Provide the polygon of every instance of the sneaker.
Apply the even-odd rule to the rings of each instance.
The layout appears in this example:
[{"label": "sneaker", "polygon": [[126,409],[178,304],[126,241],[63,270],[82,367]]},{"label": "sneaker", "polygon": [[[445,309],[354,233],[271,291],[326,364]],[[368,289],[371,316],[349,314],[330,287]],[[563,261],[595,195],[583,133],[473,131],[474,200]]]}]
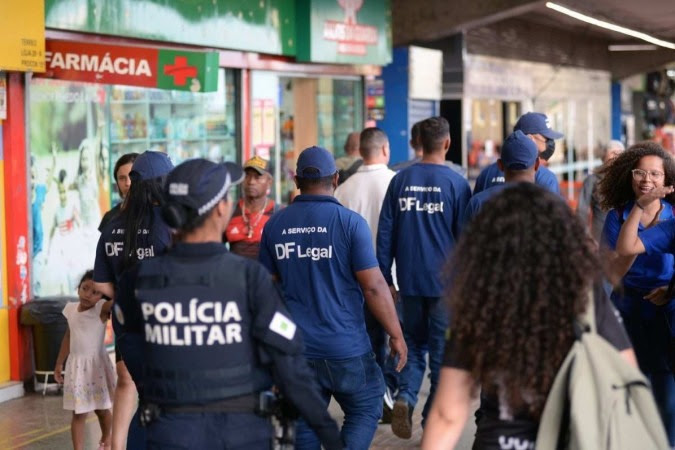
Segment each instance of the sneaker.
[{"label": "sneaker", "polygon": [[391,391],[389,387],[385,387],[384,399],[384,403],[386,407],[390,410],[392,410],[394,406],[394,399]]},{"label": "sneaker", "polygon": [[392,420],[392,417],[393,409],[387,406],[387,405],[384,401],[383,404],[383,409],[382,416],[379,423],[384,424],[391,424]]},{"label": "sneaker", "polygon": [[392,422],[391,420],[392,432],[398,437],[404,439],[410,439],[412,435],[412,418],[413,408],[404,400],[399,399],[395,402],[392,414]]}]

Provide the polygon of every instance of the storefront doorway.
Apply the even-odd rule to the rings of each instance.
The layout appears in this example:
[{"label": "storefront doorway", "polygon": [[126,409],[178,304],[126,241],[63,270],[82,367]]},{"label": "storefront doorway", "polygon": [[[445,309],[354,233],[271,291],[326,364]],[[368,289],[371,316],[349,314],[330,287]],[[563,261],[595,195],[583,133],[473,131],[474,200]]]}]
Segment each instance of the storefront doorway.
[{"label": "storefront doorway", "polygon": [[252,78],[252,153],[271,160],[275,168],[275,200],[286,205],[296,193],[293,179],[298,155],[304,148],[314,145],[322,146],[338,157],[344,154],[343,146],[348,134],[362,129],[364,125],[363,106],[363,85],[360,77],[347,77],[339,78],[324,76],[315,77],[293,76],[268,72],[254,72]]}]

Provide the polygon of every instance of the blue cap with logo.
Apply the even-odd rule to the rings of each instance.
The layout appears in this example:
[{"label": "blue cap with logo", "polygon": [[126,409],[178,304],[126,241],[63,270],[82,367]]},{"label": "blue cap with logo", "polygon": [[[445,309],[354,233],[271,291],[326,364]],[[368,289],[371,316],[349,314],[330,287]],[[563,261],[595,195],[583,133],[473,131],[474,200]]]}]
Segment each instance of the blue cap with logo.
[{"label": "blue cap with logo", "polygon": [[[299,178],[321,178],[334,175],[337,171],[333,155],[327,150],[321,147],[313,146],[302,151],[298,158],[296,174]],[[307,169],[312,169],[314,170],[307,171]]]},{"label": "blue cap with logo", "polygon": [[505,169],[516,170],[522,170],[530,168],[534,166],[538,158],[539,154],[536,143],[522,132],[519,129],[507,137],[502,146],[500,158]]},{"label": "blue cap with logo", "polygon": [[140,154],[134,161],[130,174],[131,178],[137,180],[147,180],[164,176],[171,171],[174,167],[167,154],[161,152],[148,150]]},{"label": "blue cap with logo", "polygon": [[563,137],[563,134],[550,128],[549,120],[545,114],[533,112],[528,112],[520,117],[514,127],[514,131],[519,130],[526,134],[539,134],[550,139],[559,139]]}]

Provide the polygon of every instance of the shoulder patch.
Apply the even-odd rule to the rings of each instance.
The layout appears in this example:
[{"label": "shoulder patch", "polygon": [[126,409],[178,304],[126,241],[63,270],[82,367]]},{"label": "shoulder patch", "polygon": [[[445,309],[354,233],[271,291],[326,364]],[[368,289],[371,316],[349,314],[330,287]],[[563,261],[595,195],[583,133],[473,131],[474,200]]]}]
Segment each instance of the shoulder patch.
[{"label": "shoulder patch", "polygon": [[297,327],[294,322],[284,315],[276,311],[269,325],[269,329],[274,332],[289,340],[292,340],[295,334]]}]

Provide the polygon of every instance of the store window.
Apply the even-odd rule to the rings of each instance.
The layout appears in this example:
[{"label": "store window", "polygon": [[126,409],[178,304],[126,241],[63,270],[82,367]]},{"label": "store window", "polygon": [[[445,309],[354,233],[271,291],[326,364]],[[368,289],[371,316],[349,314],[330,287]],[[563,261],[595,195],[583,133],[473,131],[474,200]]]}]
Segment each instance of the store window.
[{"label": "store window", "polygon": [[124,153],[144,151],[148,149],[167,152],[175,164],[194,157],[203,157],[218,161],[237,161],[239,157],[237,95],[234,71],[220,69],[218,91],[210,93],[194,93],[32,78],[29,87],[29,143],[30,149],[33,292],[36,296],[59,295],[74,295],[79,278],[85,270],[93,268],[96,246],[99,236],[98,227],[103,214],[120,200],[112,174],[114,163]]},{"label": "store window", "polygon": [[[278,194],[276,200],[282,203],[288,203],[296,192],[294,180],[297,157],[303,149],[313,145],[319,145],[329,150],[337,157],[344,155],[343,146],[349,133],[363,129],[363,84],[361,78],[303,77],[291,77],[268,73],[254,72],[253,80],[252,137],[254,153],[271,159],[278,168],[275,190]],[[256,132],[256,128],[267,129],[265,114],[266,104],[278,105],[278,129],[273,135],[276,143],[277,136],[280,145],[270,144],[269,139],[260,139],[260,145],[256,136],[265,136],[265,132]],[[256,105],[260,105],[258,113]]]},{"label": "store window", "polygon": [[217,161],[233,161],[237,159],[235,93],[233,72],[223,70],[219,80],[218,91],[210,93],[194,93],[186,91],[173,91],[117,86],[110,87],[110,130],[111,160],[115,160],[124,153],[139,152],[149,149],[167,153],[175,164],[191,158],[202,157]]}]

